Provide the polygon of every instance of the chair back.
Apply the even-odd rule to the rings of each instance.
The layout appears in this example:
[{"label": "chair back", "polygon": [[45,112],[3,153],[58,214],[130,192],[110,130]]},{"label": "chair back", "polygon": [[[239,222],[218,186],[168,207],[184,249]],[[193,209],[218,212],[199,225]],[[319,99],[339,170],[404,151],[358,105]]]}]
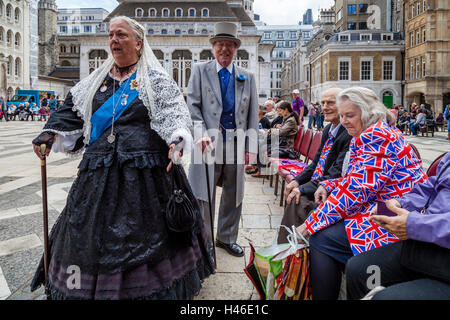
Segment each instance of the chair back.
[{"label": "chair back", "polygon": [[410,144],[410,145],[416,154],[416,155],[420,160],[421,158],[421,156],[416,146],[411,143]]},{"label": "chair back", "polygon": [[299,127],[294,143],[294,150],[298,152],[299,152],[301,143],[303,138],[303,127]]},{"label": "chair back", "polygon": [[307,160],[313,159],[315,156],[320,146],[322,138],[322,133],[323,132],[319,131],[315,133],[313,138],[312,139],[311,144],[309,148],[307,156]]},{"label": "chair back", "polygon": [[428,169],[426,173],[428,177],[432,176],[434,176],[436,175],[438,166],[443,157],[445,156],[447,152],[445,152],[436,158],[432,163]]},{"label": "chair back", "polygon": [[304,134],[304,136],[301,143],[300,150],[300,156],[304,156],[306,161],[306,159],[308,154],[308,152],[312,139],[312,131],[311,129],[307,129]]}]

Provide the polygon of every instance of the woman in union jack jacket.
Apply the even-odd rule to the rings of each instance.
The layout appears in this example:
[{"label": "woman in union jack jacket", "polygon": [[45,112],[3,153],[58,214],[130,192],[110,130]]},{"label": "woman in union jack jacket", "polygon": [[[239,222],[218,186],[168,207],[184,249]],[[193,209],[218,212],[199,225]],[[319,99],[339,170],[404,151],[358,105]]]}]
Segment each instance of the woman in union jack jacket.
[{"label": "woman in union jack jacket", "polygon": [[320,204],[298,229],[301,234],[310,235],[311,257],[311,276],[313,299],[337,299],[340,287],[342,272],[348,259],[355,255],[399,240],[399,239],[368,219],[370,211],[375,205],[377,200],[386,200],[400,197],[410,191],[415,184],[422,182],[427,178],[420,161],[411,146],[395,126],[395,119],[392,113],[385,107],[372,90],[360,87],[354,87],[342,91],[337,98],[337,104],[342,124],[353,138],[350,145],[348,167],[343,177],[322,182],[315,195],[316,202]]}]

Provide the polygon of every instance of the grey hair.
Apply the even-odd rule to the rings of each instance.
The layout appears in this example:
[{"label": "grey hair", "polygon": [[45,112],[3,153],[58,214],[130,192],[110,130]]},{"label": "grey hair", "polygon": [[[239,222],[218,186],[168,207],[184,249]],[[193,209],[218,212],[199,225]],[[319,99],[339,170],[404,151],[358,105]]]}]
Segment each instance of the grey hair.
[{"label": "grey hair", "polygon": [[[116,21],[120,20],[124,21],[129,25],[133,32],[136,41],[140,41],[139,40],[143,41],[145,36],[145,28],[135,20],[130,18],[126,16],[115,16],[110,20],[110,24]],[[143,44],[138,54],[140,57],[143,48]]]},{"label": "grey hair", "polygon": [[337,106],[338,110],[342,103],[348,100],[358,107],[361,111],[361,116],[362,126],[364,130],[373,124],[380,121],[385,120],[390,125],[395,125],[395,117],[393,113],[389,111],[383,103],[382,103],[373,90],[362,87],[354,87],[345,89],[337,95]]},{"label": "grey hair", "polygon": [[269,104],[273,106],[275,106],[275,102],[272,100],[269,100],[265,101],[264,105]]}]

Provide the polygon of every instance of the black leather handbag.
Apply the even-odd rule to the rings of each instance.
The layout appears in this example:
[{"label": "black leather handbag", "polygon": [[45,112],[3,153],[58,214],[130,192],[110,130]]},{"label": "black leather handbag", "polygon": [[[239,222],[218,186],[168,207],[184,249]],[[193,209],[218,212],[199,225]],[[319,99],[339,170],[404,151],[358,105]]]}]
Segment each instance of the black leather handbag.
[{"label": "black leather handbag", "polygon": [[183,169],[182,167],[174,164],[170,171],[172,186],[173,190],[166,207],[166,220],[167,226],[171,231],[178,232],[182,232],[195,231],[199,225],[199,222],[202,221],[200,207],[192,191]]}]

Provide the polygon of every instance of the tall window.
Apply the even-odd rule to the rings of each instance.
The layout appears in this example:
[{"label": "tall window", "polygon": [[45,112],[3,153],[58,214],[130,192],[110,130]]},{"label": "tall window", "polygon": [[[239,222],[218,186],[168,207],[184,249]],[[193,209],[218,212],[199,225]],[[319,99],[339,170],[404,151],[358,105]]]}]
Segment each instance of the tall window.
[{"label": "tall window", "polygon": [[417,80],[419,77],[420,72],[419,63],[420,63],[418,58],[414,59],[416,60],[416,74],[415,76]]},{"label": "tall window", "polygon": [[20,76],[21,69],[21,65],[20,60],[19,58],[16,58],[15,63],[15,73],[14,71],[15,76]]},{"label": "tall window", "polygon": [[361,80],[371,80],[371,61],[369,60],[362,60],[361,63]]},{"label": "tall window", "polygon": [[194,17],[195,15],[195,9],[191,8],[190,10],[189,8],[189,15],[190,17]]},{"label": "tall window", "polygon": [[284,33],[282,32],[277,32],[277,39],[283,39],[284,35]]},{"label": "tall window", "polygon": [[356,30],[356,23],[354,22],[349,22],[348,25],[347,29],[350,30]]},{"label": "tall window", "polygon": [[340,61],[339,64],[339,80],[348,80],[350,79],[349,75],[349,71],[350,61]]},{"label": "tall window", "polygon": [[394,80],[393,77],[393,61],[391,60],[385,60],[387,61],[383,61],[383,80]]},{"label": "tall window", "polygon": [[426,64],[425,57],[422,57],[422,77],[423,79],[426,75]]},{"label": "tall window", "polygon": [[425,42],[426,40],[426,29],[424,26],[422,29],[422,42]]},{"label": "tall window", "polygon": [[426,11],[426,0],[423,0],[422,10],[425,11]]},{"label": "tall window", "polygon": [[137,8],[135,13],[136,17],[142,17],[143,15],[143,9],[139,8]]},{"label": "tall window", "polygon": [[264,39],[271,39],[271,33],[269,32],[265,32],[264,35]]},{"label": "tall window", "polygon": [[15,38],[15,46],[20,46],[20,41],[21,37],[20,39],[20,34],[18,33],[16,33]]},{"label": "tall window", "polygon": [[349,16],[351,14],[356,14],[356,4],[351,4],[349,5],[348,6],[348,12]]},{"label": "tall window", "polygon": [[202,16],[204,17],[208,17],[209,15],[209,10],[207,9],[202,9]]},{"label": "tall window", "polygon": [[418,1],[416,5],[417,7],[417,15],[421,14],[420,13],[420,1]]},{"label": "tall window", "polygon": [[420,32],[418,29],[416,32],[416,44],[417,46],[420,42]]},{"label": "tall window", "polygon": [[92,31],[92,26],[90,25],[85,25],[84,28],[84,32],[87,33],[91,33]]},{"label": "tall window", "polygon": [[291,39],[295,39],[297,36],[297,32],[295,31],[290,31],[290,37]]},{"label": "tall window", "polygon": [[339,21],[342,17],[342,10],[339,10],[336,15],[336,21]]},{"label": "tall window", "polygon": [[21,9],[17,8],[15,10],[15,19],[17,23],[20,19],[20,10]]},{"label": "tall window", "polygon": [[368,8],[368,4],[359,4],[359,13],[367,13]]},{"label": "tall window", "polygon": [[152,8],[149,10],[149,16],[151,17],[155,17],[156,15],[156,9]]},{"label": "tall window", "polygon": [[414,34],[412,31],[410,34],[410,47],[413,47],[414,45]]},{"label": "tall window", "polygon": [[175,13],[176,11],[176,16],[178,17],[182,17],[182,9],[176,9]]},{"label": "tall window", "polygon": [[410,80],[414,79],[414,60],[410,60]]},{"label": "tall window", "polygon": [[162,13],[163,17],[169,17],[169,9],[163,9]]}]

